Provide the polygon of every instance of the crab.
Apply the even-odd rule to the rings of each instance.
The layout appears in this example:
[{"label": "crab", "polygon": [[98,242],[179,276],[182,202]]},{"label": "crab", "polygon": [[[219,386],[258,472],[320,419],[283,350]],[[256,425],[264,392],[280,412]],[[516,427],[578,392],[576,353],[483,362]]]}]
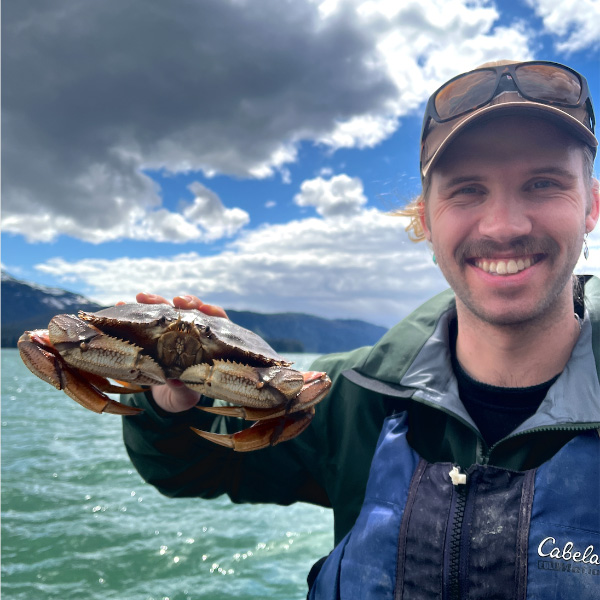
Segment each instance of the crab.
[{"label": "crab", "polygon": [[107,393],[129,393],[142,391],[155,384],[163,384],[169,379],[178,379],[190,388],[208,397],[227,401],[229,406],[197,406],[203,410],[221,415],[238,417],[255,422],[252,426],[234,434],[218,434],[192,429],[206,440],[243,452],[264,448],[296,437],[308,426],[315,412],[314,406],[326,396],[332,383],[324,372],[301,372],[292,368],[290,363],[276,353],[262,338],[222,317],[213,317],[196,310],[183,310],[164,304],[123,304],[94,313],[81,311],[77,315],[61,314],[51,319],[47,330],[26,331],[19,339],[18,345],[23,362],[38,377],[60,390],[89,410],[128,416],[138,414],[142,409],[125,405],[110,398]]}]

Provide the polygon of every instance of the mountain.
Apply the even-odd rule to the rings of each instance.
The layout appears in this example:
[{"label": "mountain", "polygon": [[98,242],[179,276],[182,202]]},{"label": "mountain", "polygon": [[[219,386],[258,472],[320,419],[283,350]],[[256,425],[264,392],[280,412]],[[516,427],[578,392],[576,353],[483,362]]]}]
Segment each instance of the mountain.
[{"label": "mountain", "polygon": [[102,306],[89,300],[83,296],[57,288],[53,288],[22,281],[14,278],[2,270],[1,279],[1,347],[16,347],[16,343],[23,331],[47,327],[49,321],[54,315],[62,313],[73,313],[80,309],[98,311]]},{"label": "mountain", "polygon": [[[327,319],[300,313],[289,313],[267,314],[226,309],[232,321],[255,332],[266,340],[279,352],[298,352],[325,353],[345,351],[366,345],[372,345],[386,332],[385,328],[359,320]],[[82,296],[62,289],[43,286],[16,279],[3,271],[1,282],[1,347],[15,347],[19,336],[26,330],[45,328],[54,315],[62,313],[76,313],[79,309],[95,311],[103,307]]]},{"label": "mountain", "polygon": [[[387,330],[381,327],[359,320],[328,319],[300,313],[287,313],[265,314],[246,311],[239,311],[227,309],[227,313],[230,319],[241,326],[253,331],[265,339],[276,349],[281,352],[286,351],[290,352],[299,351],[315,353],[328,353],[344,351],[376,343]],[[281,343],[287,340],[298,340],[301,344],[303,349],[297,350],[281,347]]]}]

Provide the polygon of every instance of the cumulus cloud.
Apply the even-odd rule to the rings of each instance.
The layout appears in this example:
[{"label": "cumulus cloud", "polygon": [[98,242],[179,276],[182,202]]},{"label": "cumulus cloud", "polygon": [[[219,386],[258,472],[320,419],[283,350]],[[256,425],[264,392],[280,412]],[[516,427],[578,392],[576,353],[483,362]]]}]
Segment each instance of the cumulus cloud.
[{"label": "cumulus cloud", "polygon": [[555,44],[557,50],[568,54],[587,49],[600,49],[600,29],[598,25],[600,21],[600,3],[596,0],[526,0],[527,4],[535,11],[536,15],[542,19],[545,31],[557,37]]},{"label": "cumulus cloud", "polygon": [[[115,206],[122,211],[122,220],[111,225],[109,221],[89,219],[79,219],[73,215],[53,215],[49,213],[34,211],[30,214],[5,211],[2,221],[2,230],[22,233],[29,242],[51,242],[60,234],[67,235],[96,244],[122,239],[180,243],[195,242],[209,242],[225,237],[231,237],[250,220],[248,213],[238,208],[226,208],[216,194],[197,181],[187,187],[196,195],[192,204],[184,204],[181,212],[175,212],[159,207],[126,206],[126,200],[121,197],[115,198]],[[104,209],[111,210],[111,206]]]},{"label": "cumulus cloud", "polygon": [[390,326],[418,305],[423,299],[447,287],[424,246],[408,242],[404,230],[404,220],[368,208],[356,214],[324,219],[315,217],[244,232],[221,253],[211,256],[201,256],[194,252],[181,254],[167,258],[149,258],[87,259],[75,261],[53,258],[36,267],[66,284],[84,284],[82,292],[107,305],[119,300],[132,301],[136,293],[143,290],[159,293],[169,298],[182,293],[194,293],[204,300],[228,307],[266,312],[298,311],[330,318],[359,318]]},{"label": "cumulus cloud", "polygon": [[321,177],[304,181],[301,185],[301,192],[294,197],[294,202],[300,206],[314,206],[319,215],[326,217],[330,216],[356,214],[368,202],[364,194],[361,180],[356,177],[352,178],[345,174],[341,174],[326,180]]},{"label": "cumulus cloud", "polygon": [[202,228],[206,233],[206,239],[210,241],[235,234],[238,230],[249,222],[250,218],[247,212],[237,208],[229,209],[224,206],[217,194],[212,191],[199,182],[194,182],[187,187],[195,196],[194,202],[183,210],[183,215],[186,220]]},{"label": "cumulus cloud", "polygon": [[[382,0],[298,1],[264,0],[207,0],[179,3],[176,8],[160,0],[85,2],[78,0],[36,0],[10,3],[3,7],[3,229],[25,235],[31,240],[49,241],[61,234],[95,242],[126,238],[177,241],[202,239],[204,221],[185,223],[185,215],[165,208],[160,190],[147,174],[153,170],[262,178],[279,173],[284,181],[290,181],[289,165],[297,160],[299,144],[306,140],[331,149],[374,146],[397,130],[401,118],[414,112],[433,88],[453,73],[499,56],[531,57],[527,35],[518,27],[497,27],[498,12],[491,4],[466,0],[408,0],[397,4]],[[208,227],[207,237],[235,230],[244,219],[242,212],[227,213],[220,225]]]}]

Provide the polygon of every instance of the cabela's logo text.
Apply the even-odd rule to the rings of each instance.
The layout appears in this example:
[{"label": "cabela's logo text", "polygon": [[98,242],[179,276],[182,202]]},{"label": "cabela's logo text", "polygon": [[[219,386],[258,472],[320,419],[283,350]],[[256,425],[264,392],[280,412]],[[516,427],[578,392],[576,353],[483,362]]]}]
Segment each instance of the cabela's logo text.
[{"label": "cabela's logo text", "polygon": [[549,558],[557,560],[568,561],[575,563],[581,563],[591,565],[600,565],[600,558],[593,545],[588,545],[583,551],[575,550],[573,542],[567,541],[562,547],[557,543],[555,538],[550,536],[543,539],[540,543],[537,551],[539,556],[543,558]]}]

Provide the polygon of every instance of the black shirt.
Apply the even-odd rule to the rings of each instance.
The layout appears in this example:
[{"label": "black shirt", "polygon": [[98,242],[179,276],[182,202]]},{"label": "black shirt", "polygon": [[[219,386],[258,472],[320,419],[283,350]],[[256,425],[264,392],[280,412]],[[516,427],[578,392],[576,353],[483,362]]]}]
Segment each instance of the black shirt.
[{"label": "black shirt", "polygon": [[466,373],[456,358],[456,323],[452,332],[452,365],[457,380],[460,399],[481,433],[484,440],[489,447],[508,435],[522,423],[536,412],[551,386],[555,382],[559,375],[544,383],[529,387],[520,387],[514,388],[493,386],[476,380]]}]

